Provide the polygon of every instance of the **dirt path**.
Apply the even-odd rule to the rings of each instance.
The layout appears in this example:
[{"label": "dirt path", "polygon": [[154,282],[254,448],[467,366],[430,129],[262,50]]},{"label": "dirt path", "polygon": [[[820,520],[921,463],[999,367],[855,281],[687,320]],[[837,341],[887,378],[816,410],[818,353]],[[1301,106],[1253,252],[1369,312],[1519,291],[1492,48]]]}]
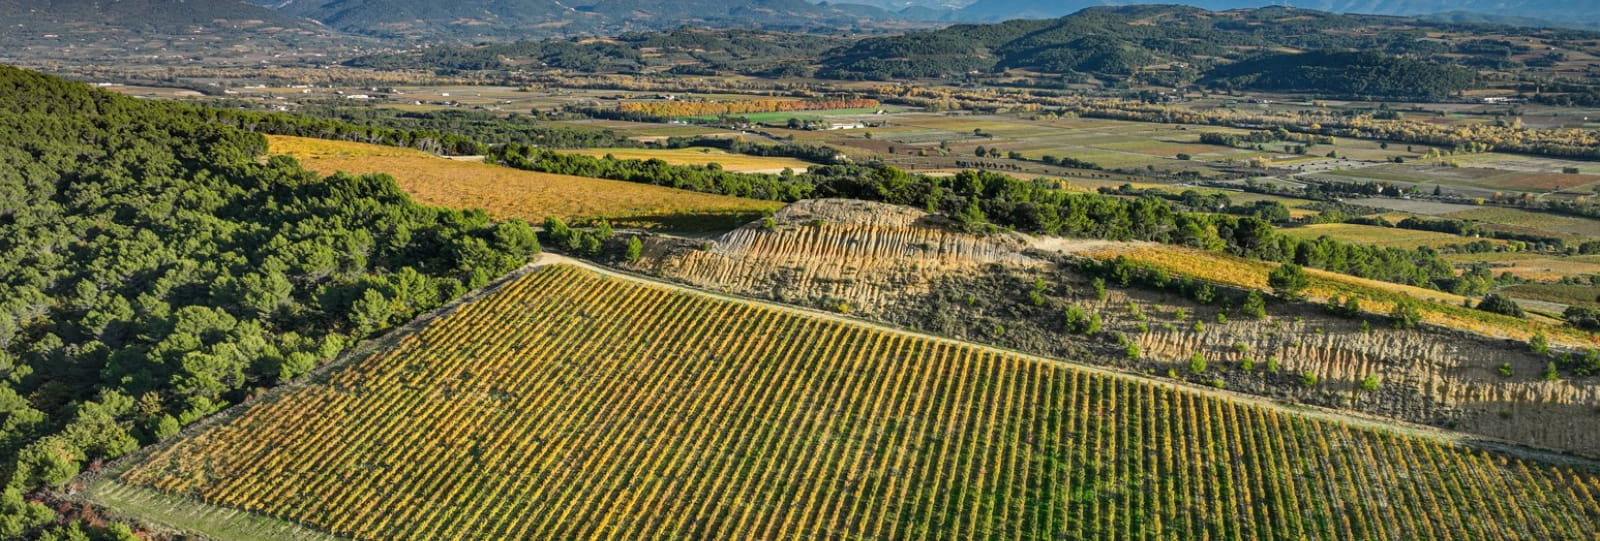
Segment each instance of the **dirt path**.
[{"label": "dirt path", "polygon": [[976,348],[993,353],[1000,353],[1039,362],[1063,365],[1089,373],[1133,380],[1141,383],[1192,392],[1334,422],[1484,449],[1548,463],[1600,468],[1600,461],[1530,447],[1507,441],[1491,439],[1483,436],[1450,431],[1426,425],[1407,423],[1350,412],[1300,404],[1279,402],[1248,394],[1148,377],[1142,374],[1034,355],[1014,350],[924,333],[825,311],[697,289],[679,284],[598,265],[587,261],[556,254],[542,253],[529,268],[555,264],[568,264],[607,276],[650,283],[661,287],[813,317],[867,327],[887,333],[935,341],[944,344]]}]

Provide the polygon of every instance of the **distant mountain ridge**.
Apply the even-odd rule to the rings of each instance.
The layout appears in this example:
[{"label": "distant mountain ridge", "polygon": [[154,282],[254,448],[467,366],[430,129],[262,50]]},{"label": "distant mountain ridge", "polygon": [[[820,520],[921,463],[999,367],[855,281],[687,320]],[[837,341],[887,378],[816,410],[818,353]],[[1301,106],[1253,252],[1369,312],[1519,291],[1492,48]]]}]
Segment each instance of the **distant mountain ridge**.
[{"label": "distant mountain ridge", "polygon": [[771,28],[833,27],[892,17],[888,11],[864,5],[817,3],[801,0],[353,0],[251,0],[284,13],[316,20],[342,31],[375,36],[401,38],[445,37],[467,40],[583,35],[613,35],[631,31],[664,29],[689,24],[708,26],[749,26]]},{"label": "distant mountain ridge", "polygon": [[[1412,16],[1459,13],[1520,18],[1526,21],[1541,21],[1548,24],[1600,22],[1600,4],[1587,4],[1566,0],[1181,0],[1164,2],[1212,10],[1225,10],[1277,6],[1292,7],[1337,13]],[[1035,0],[979,0],[959,10],[938,12],[937,17],[950,21],[996,21],[1020,18],[1053,18],[1073,13],[1086,8],[1104,6],[1122,6],[1153,3],[1133,0],[1066,0],[1058,2],[1039,2]]]},{"label": "distant mountain ridge", "polygon": [[255,26],[273,26],[289,28],[308,28],[316,26],[313,22],[240,0],[0,0],[0,25],[9,28],[19,25],[102,25],[164,33],[178,32],[195,27],[234,27],[244,24]]},{"label": "distant mountain ridge", "polygon": [[14,63],[47,59],[71,62],[125,58],[133,56],[177,62],[184,58],[234,59],[321,54],[344,54],[337,51],[365,46],[373,41],[338,33],[317,22],[273,10],[241,0],[0,0],[0,58]]}]

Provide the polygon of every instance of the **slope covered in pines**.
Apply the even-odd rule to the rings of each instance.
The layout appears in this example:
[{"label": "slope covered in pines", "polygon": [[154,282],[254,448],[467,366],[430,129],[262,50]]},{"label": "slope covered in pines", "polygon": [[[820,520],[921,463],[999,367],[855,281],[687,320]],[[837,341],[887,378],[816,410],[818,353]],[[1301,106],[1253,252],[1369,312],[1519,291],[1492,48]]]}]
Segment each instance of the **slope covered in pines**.
[{"label": "slope covered in pines", "polygon": [[287,158],[261,159],[267,147],[263,136],[204,121],[193,107],[129,99],[29,71],[0,67],[0,385],[0,537],[14,539],[31,527],[51,521],[53,512],[27,496],[32,491],[63,484],[94,461],[111,459],[173,434],[183,426],[249,396],[257,389],[294,378],[341,353],[356,341],[381,332],[520,265],[538,246],[531,228],[521,222],[491,223],[484,214],[431,208],[414,203],[386,176],[320,178]]}]

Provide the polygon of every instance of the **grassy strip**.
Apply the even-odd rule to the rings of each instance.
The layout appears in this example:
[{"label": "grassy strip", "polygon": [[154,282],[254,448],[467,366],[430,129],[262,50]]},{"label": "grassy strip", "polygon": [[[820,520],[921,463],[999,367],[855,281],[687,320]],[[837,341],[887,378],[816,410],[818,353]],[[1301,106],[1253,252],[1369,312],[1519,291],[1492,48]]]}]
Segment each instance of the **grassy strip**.
[{"label": "grassy strip", "polygon": [[88,490],[93,501],[115,512],[184,532],[196,533],[221,541],[275,541],[282,540],[305,541],[345,541],[343,538],[286,521],[236,509],[213,506],[188,498],[123,484],[102,478],[90,485]]}]

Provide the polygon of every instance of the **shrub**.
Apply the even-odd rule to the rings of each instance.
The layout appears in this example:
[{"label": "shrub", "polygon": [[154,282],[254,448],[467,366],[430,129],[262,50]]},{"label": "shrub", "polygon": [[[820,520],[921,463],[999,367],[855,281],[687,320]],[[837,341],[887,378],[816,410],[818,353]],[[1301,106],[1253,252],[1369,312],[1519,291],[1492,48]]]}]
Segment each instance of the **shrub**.
[{"label": "shrub", "polygon": [[1241,307],[1241,312],[1248,316],[1258,320],[1265,319],[1266,315],[1266,307],[1264,298],[1256,291],[1252,290],[1247,295]]},{"label": "shrub", "polygon": [[1304,290],[1309,286],[1309,280],[1302,267],[1292,264],[1282,264],[1268,275],[1268,284],[1273,288],[1276,295],[1286,299],[1297,300],[1303,297]]},{"label": "shrub", "polygon": [[1207,367],[1207,363],[1202,354],[1196,352],[1191,358],[1189,364],[1189,371],[1193,374],[1201,374],[1205,372]]},{"label": "shrub", "polygon": [[1347,297],[1333,297],[1329,298],[1326,304],[1326,310],[1330,313],[1342,317],[1351,318],[1359,315],[1361,311],[1359,300],[1354,296]]},{"label": "shrub", "polygon": [[1513,371],[1512,367],[1510,363],[1501,363],[1497,368],[1498,373],[1503,377],[1508,377],[1508,378],[1513,376]]},{"label": "shrub", "polygon": [[1303,373],[1302,378],[1302,384],[1308,387],[1316,385],[1319,381],[1319,378],[1312,372],[1308,371]]},{"label": "shrub", "polygon": [[1376,374],[1369,374],[1361,381],[1361,388],[1369,392],[1377,391],[1380,386],[1380,380]]},{"label": "shrub", "polygon": [[626,244],[624,256],[624,260],[628,262],[633,262],[638,260],[642,254],[642,243],[638,237],[630,237]]},{"label": "shrub", "polygon": [[1549,346],[1547,337],[1543,331],[1539,331],[1529,340],[1528,344],[1532,352],[1543,354],[1549,354]]},{"label": "shrub", "polygon": [[1397,329],[1415,329],[1421,322],[1421,315],[1415,305],[1409,302],[1402,302],[1396,303],[1390,314],[1392,326]]},{"label": "shrub", "polygon": [[1253,358],[1248,356],[1244,357],[1241,363],[1241,368],[1246,371],[1253,371],[1255,368],[1255,362]]},{"label": "shrub", "polygon": [[1581,329],[1593,331],[1600,331],[1600,308],[1595,308],[1576,306],[1570,306],[1563,312],[1563,317],[1568,325]]},{"label": "shrub", "polygon": [[1093,281],[1093,286],[1095,293],[1096,300],[1104,300],[1108,297],[1105,280],[1097,277]]},{"label": "shrub", "polygon": [[1066,331],[1072,333],[1084,333],[1087,329],[1089,325],[1090,319],[1088,315],[1081,307],[1075,306],[1070,306],[1066,311],[1064,317],[1064,326]]},{"label": "shrub", "polygon": [[1526,316],[1518,304],[1508,297],[1497,293],[1490,293],[1483,297],[1476,306],[1478,310],[1521,318]]}]

